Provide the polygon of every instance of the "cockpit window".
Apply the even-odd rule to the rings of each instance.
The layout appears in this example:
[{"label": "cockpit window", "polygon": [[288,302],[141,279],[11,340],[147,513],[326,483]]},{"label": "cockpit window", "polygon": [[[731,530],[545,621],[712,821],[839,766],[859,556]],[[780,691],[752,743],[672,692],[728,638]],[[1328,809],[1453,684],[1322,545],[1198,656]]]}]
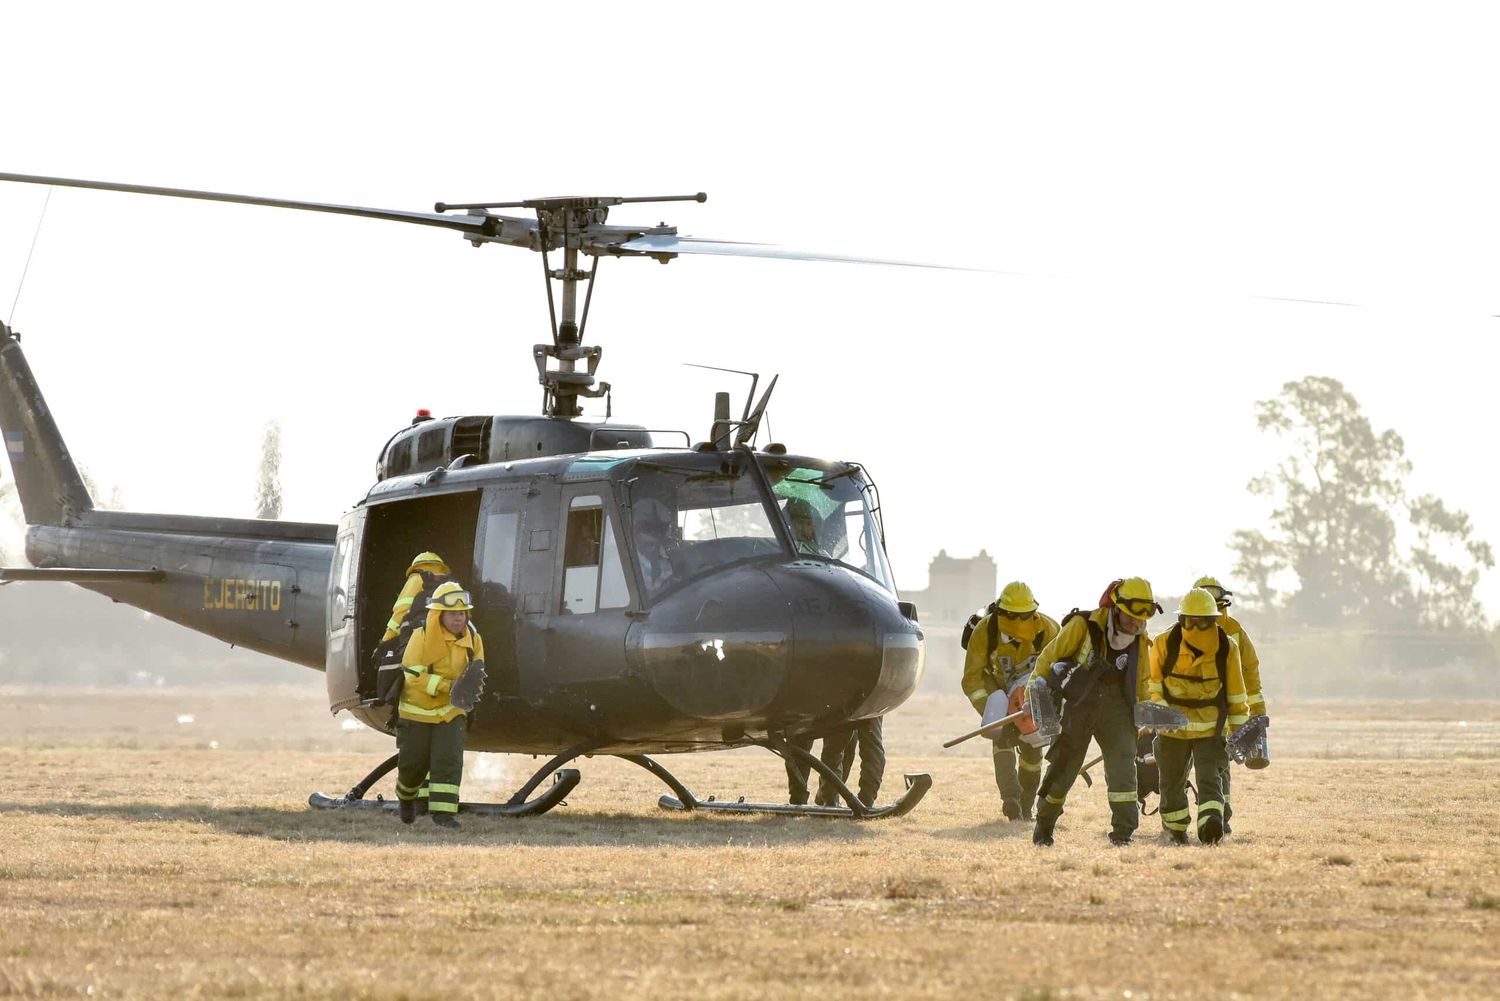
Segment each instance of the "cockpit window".
[{"label": "cockpit window", "polygon": [[648,600],[671,587],[728,564],[766,555],[783,557],[787,554],[774,529],[772,512],[754,471],[743,462],[726,464],[716,457],[711,464],[687,459],[638,465],[629,489],[635,552]]},{"label": "cockpit window", "polygon": [[792,460],[762,460],[800,556],[836,561],[864,573],[893,592],[895,588],[883,544],[874,489],[859,466],[848,463],[833,463],[796,458]]}]

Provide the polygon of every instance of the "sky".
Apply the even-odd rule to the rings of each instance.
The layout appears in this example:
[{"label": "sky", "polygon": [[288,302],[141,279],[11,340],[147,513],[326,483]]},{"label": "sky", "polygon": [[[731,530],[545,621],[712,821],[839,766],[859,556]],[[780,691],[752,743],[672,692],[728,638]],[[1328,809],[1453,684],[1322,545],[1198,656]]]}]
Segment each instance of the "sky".
[{"label": "sky", "polygon": [[[994,555],[1002,580],[1026,578],[1050,610],[1091,602],[1110,577],[1143,574],[1174,595],[1201,573],[1231,574],[1230,533],[1263,524],[1269,505],[1245,489],[1283,450],[1255,428],[1254,402],[1309,374],[1342,379],[1376,425],[1405,438],[1414,493],[1433,492],[1472,514],[1478,535],[1500,543],[1500,511],[1486,447],[1500,334],[1500,155],[1494,128],[1496,14],[1476,4],[1051,5],[707,4],[411,5],[9,5],[0,10],[8,82],[0,102],[0,170],[424,211],[434,202],[500,201],[559,194],[657,195],[708,191],[709,201],[615,209],[612,222],[672,222],[685,234],[984,269],[963,271],[711,258],[603,261],[586,339],[601,346],[616,419],[706,435],[717,388],[743,399],[745,380],[683,367],[688,362],[780,374],[768,431],[792,451],[863,462],[880,486],[893,565],[902,588],[921,588],[933,553]],[[12,319],[73,453],[132,509],[248,516],[264,423],[283,424],[285,518],[332,522],[365,494],[381,444],[421,406],[440,414],[534,414],[541,403],[529,346],[549,339],[538,257],[510,247],[472,248],[452,233],[373,220],[0,183],[0,315]],[[1489,574],[1480,594],[1500,609],[1500,583]]]}]

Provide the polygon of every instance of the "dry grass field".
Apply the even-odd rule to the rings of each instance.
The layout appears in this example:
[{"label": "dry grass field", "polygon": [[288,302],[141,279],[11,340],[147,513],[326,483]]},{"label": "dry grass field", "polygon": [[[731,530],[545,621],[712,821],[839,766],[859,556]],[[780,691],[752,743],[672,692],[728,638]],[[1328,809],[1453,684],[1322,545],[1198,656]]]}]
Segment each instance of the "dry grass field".
[{"label": "dry grass field", "polygon": [[[309,790],[342,791],[388,750],[386,739],[328,718],[318,678],[301,687],[228,690],[85,690],[0,688],[9,710],[0,731],[0,996],[39,997],[943,997],[1496,997],[1500,986],[1500,703],[1274,703],[1273,768],[1236,774],[1236,834],[1220,848],[1161,845],[1151,817],[1132,847],[1108,846],[1102,786],[1075,789],[1053,850],[1034,849],[1027,827],[1000,822],[985,741],[938,750],[973,718],[959,696],[918,698],[886,721],[894,784],[901,770],[931,770],[936,788],[911,817],[881,822],[667,815],[654,805],[662,789],[636,767],[606,758],[582,761],[583,781],[564,807],[540,819],[467,818],[457,836],[372,813],[313,813],[304,804]],[[785,796],[780,764],[762,751],[666,759],[699,795]],[[466,798],[502,798],[534,766],[531,759],[470,756]]]}]

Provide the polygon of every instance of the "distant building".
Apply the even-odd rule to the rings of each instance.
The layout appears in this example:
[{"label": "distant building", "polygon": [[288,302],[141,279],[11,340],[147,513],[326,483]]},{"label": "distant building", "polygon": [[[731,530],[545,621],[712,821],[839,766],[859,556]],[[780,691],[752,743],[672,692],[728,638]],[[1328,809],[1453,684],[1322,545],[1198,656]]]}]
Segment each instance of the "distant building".
[{"label": "distant building", "polygon": [[926,674],[923,687],[938,690],[950,689],[957,691],[963,667],[963,651],[960,645],[962,628],[969,615],[995,599],[998,588],[997,566],[984,549],[972,558],[953,557],[941,550],[929,563],[929,583],[926,589],[918,591],[901,591],[900,598],[915,603],[926,640]]}]

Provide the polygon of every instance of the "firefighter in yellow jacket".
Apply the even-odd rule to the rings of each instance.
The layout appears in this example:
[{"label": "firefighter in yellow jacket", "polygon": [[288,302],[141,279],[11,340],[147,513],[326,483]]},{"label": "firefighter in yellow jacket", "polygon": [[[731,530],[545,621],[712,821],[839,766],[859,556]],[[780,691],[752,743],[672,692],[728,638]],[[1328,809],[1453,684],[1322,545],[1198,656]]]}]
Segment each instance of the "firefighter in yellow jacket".
[{"label": "firefighter in yellow jacket", "polygon": [[[1248,702],[1248,716],[1268,715],[1262,688],[1258,655],[1253,643],[1241,624],[1227,612],[1232,604],[1233,592],[1225,589],[1217,579],[1211,576],[1203,576],[1193,586],[1207,590],[1215,599],[1220,615],[1219,624],[1236,644],[1240,655],[1243,679]],[[1228,836],[1231,832],[1231,820],[1233,813],[1231,801],[1231,768],[1227,761],[1222,776],[1222,790],[1224,806],[1223,833]]]},{"label": "firefighter in yellow jacket", "polygon": [[417,595],[424,590],[431,591],[447,580],[451,572],[441,557],[435,552],[427,551],[417,555],[407,569],[407,579],[393,606],[392,613],[381,641],[385,643],[397,637]]},{"label": "firefighter in yellow jacket", "polygon": [[1204,588],[1192,588],[1180,602],[1177,624],[1153,640],[1146,698],[1182,711],[1189,720],[1183,728],[1158,734],[1153,745],[1160,778],[1160,818],[1171,840],[1186,844],[1191,818],[1186,788],[1188,766],[1194,767],[1198,802],[1197,835],[1204,844],[1217,844],[1223,837],[1222,774],[1227,765],[1224,736],[1248,721],[1247,702],[1238,647],[1219,623],[1222,616],[1211,593]]},{"label": "firefighter in yellow jacket", "polygon": [[1061,724],[1062,732],[1047,753],[1049,765],[1040,787],[1033,841],[1037,845],[1052,845],[1055,825],[1085,759],[1090,740],[1097,740],[1102,753],[1111,815],[1110,843],[1128,845],[1140,819],[1137,797],[1135,703],[1144,694],[1149,655],[1146,622],[1162,608],[1155,601],[1149,581],[1136,576],[1119,581],[1105,593],[1098,609],[1085,613],[1075,611],[1064,618],[1059,634],[1039,653],[1032,676],[1051,680],[1059,662],[1076,662],[1061,691],[1065,701]]},{"label": "firefighter in yellow jacket", "polygon": [[[1009,690],[1017,678],[1030,674],[1036,655],[1059,633],[1057,621],[1038,611],[1039,606],[1028,584],[1017,581],[1007,584],[993,606],[994,611],[984,616],[973,628],[967,649],[962,687],[974,708],[982,717],[991,696],[1007,702]],[[1041,749],[1024,743],[1013,747],[1006,739],[993,739],[993,755],[996,783],[1002,798],[1002,811],[1007,820],[1031,820],[1037,788],[1041,777]],[[1003,732],[1010,736],[1015,729],[1007,726]]]},{"label": "firefighter in yellow jacket", "polygon": [[429,810],[436,825],[456,829],[466,721],[464,711],[452,704],[449,693],[473,662],[484,660],[482,637],[468,620],[472,605],[469,593],[458,583],[450,581],[437,586],[428,603],[425,624],[413,631],[402,660],[405,677],[396,726],[398,753],[398,776],[396,788],[402,823],[412,823],[417,799],[423,780],[430,775]]}]

